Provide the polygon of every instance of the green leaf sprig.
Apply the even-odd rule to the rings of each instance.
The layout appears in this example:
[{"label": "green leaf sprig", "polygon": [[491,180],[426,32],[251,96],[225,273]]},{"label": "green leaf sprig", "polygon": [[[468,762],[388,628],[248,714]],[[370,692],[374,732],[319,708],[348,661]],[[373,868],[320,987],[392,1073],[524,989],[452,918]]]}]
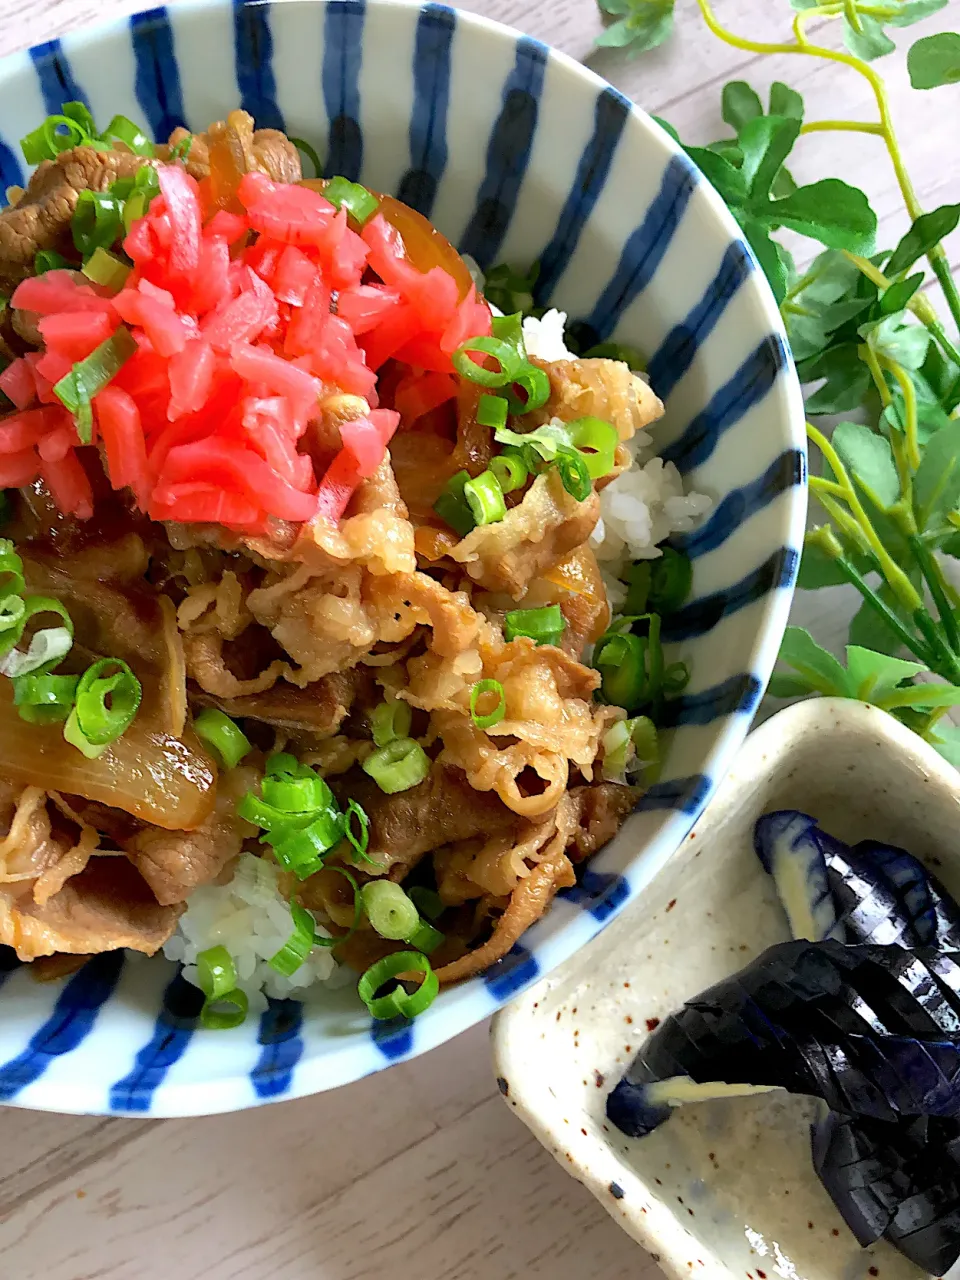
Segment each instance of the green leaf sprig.
[{"label": "green leaf sprig", "polygon": [[[736,216],[777,299],[805,393],[808,439],[816,450],[810,485],[824,520],[807,534],[798,583],[803,590],[850,583],[863,601],[851,624],[846,666],[799,628],[788,628],[780,655],[789,672],[775,675],[769,691],[777,696],[832,695],[867,700],[902,720],[960,768],[960,731],[940,718],[960,701],[960,595],[950,579],[950,561],[960,559],[960,296],[942,242],[960,223],[960,202],[926,211],[920,206],[895,132],[885,83],[873,64],[896,47],[890,33],[945,8],[946,0],[791,0],[793,40],[759,42],[725,29],[708,0],[696,0],[702,17],[713,34],[734,48],[757,55],[799,55],[839,65],[863,77],[874,94],[876,120],[808,119],[801,96],[781,82],[773,84],[767,104],[742,80],[724,86],[721,115],[733,134],[708,145],[684,147]],[[877,220],[865,193],[834,176],[798,188],[786,164],[800,139],[823,131],[873,135],[884,143],[912,225],[893,250],[876,251]],[[921,38],[908,51],[908,70],[912,86],[925,91],[960,82],[960,34],[949,32]],[[665,39],[665,17],[655,32],[643,19],[654,0],[616,0],[622,17],[617,38],[603,41],[637,51]],[[802,273],[777,235],[785,228],[818,242],[822,250]],[[806,31],[812,19],[836,20],[843,49],[812,42]],[[946,325],[923,289],[930,282],[924,259],[941,287],[951,320]],[[811,420],[844,416],[833,428]],[[660,121],[680,145],[675,129]]]}]

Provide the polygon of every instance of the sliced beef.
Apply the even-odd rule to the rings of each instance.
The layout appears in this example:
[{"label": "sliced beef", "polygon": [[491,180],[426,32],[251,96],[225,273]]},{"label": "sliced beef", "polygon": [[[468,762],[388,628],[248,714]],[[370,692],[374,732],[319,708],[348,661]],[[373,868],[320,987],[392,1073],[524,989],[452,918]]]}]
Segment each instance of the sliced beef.
[{"label": "sliced beef", "polygon": [[475,528],[453,548],[450,554],[476,583],[490,591],[507,593],[518,601],[532,580],[588,539],[600,515],[599,497],[593,492],[582,502],[566,493],[556,467],[550,469],[538,477],[518,505],[510,509],[502,520]]},{"label": "sliced beef", "polygon": [[591,857],[614,837],[628,814],[633,810],[639,800],[640,792],[631,787],[609,782],[602,782],[591,785],[572,788],[568,795],[577,804],[579,820],[567,848],[568,855],[576,862]]},{"label": "sliced beef", "polygon": [[351,797],[364,808],[370,820],[368,852],[393,879],[401,879],[427,852],[447,844],[508,829],[518,820],[494,792],[480,792],[472,789],[461,769],[435,765],[428,778],[413,788],[391,795],[385,794],[367,774],[358,768],[331,782],[331,787],[344,806]]},{"label": "sliced beef", "polygon": [[536,865],[511,894],[509,903],[494,927],[493,934],[486,943],[456,960],[437,969],[437,977],[442,985],[456,982],[488,969],[507,954],[514,944],[529,927],[544,914],[558,890],[575,884],[575,876],[570,862],[561,849],[556,849],[551,855]]},{"label": "sliced beef", "polygon": [[104,192],[117,179],[134,175],[145,164],[152,163],[140,156],[121,151],[97,151],[89,147],[78,147],[60,154],[55,161],[43,161],[32,176],[24,194],[18,203],[0,213],[0,291],[9,294],[18,283],[32,273],[35,254],[42,249],[51,249],[76,258],[69,227],[81,190]]},{"label": "sliced beef", "polygon": [[174,931],[180,908],[160,905],[137,870],[122,857],[94,857],[82,872],[68,880],[61,890],[40,905],[34,901],[30,882],[0,886],[0,943],[14,947],[21,961],[56,953],[88,955],[125,947],[152,955]]},{"label": "sliced beef", "polygon": [[371,681],[365,672],[354,669],[328,675],[302,689],[282,682],[263,692],[236,698],[217,697],[192,689],[191,698],[199,704],[216,706],[235,719],[249,717],[289,731],[306,731],[326,738],[337,733],[354,703],[360,686]]},{"label": "sliced beef", "polygon": [[169,905],[183,902],[196,887],[213,882],[228,863],[240,853],[244,839],[255,834],[256,829],[239,817],[236,811],[238,802],[246,792],[257,785],[261,773],[253,766],[242,765],[220,774],[214,811],[201,825],[191,831],[168,831],[148,825],[121,841],[121,845],[160,903]]}]

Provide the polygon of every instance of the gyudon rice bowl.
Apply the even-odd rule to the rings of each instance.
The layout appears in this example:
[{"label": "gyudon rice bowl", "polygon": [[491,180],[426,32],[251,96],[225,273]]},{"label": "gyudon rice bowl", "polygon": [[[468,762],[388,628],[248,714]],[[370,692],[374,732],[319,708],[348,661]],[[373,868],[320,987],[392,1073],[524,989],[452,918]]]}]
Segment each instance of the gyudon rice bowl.
[{"label": "gyudon rice bowl", "polygon": [[565,344],[562,313],[522,314],[523,279],[504,267],[485,280],[413,209],[343,179],[304,179],[298,146],[237,110],[196,137],[180,130],[156,148],[123,116],[100,134],[85,107],[69,104],[23,142],[37,171],[0,216],[1,355],[0,480],[7,496],[0,562],[0,941],[43,972],[59,974],[104,950],[164,951],[203,994],[202,1023],[227,1028],[278,997],[352,974],[373,1017],[417,1016],[443,986],[495,966],[631,811],[657,766],[657,718],[688,676],[682,664],[664,665],[659,619],[684,601],[690,564],[657,543],[692,524],[708,505],[655,456],[651,429],[663,410],[629,350],[572,353]]}]

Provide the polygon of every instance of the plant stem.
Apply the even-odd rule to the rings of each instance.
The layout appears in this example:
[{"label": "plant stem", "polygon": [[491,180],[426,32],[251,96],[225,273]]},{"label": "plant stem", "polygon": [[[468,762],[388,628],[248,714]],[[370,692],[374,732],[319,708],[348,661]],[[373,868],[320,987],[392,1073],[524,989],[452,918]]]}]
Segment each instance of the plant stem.
[{"label": "plant stem", "polygon": [[954,655],[960,653],[960,632],[955,615],[943,589],[943,584],[932,554],[920,538],[914,534],[909,541],[918,565],[929,588],[949,645]]},{"label": "plant stem", "polygon": [[900,364],[883,355],[878,353],[877,359],[881,368],[890,372],[899,386],[904,403],[904,432],[906,440],[908,459],[912,470],[916,471],[920,464],[920,454],[918,438],[918,417],[916,392],[913,382]]},{"label": "plant stem", "polygon": [[843,464],[832,445],[817,428],[807,421],[806,427],[808,436],[818,447],[836,476],[839,483],[846,489],[845,500],[861,532],[877,561],[883,576],[899,600],[911,613],[922,606],[922,599],[907,576],[885,549],[862,505]]},{"label": "plant stem", "polygon": [[[714,14],[710,0],[697,0],[704,21],[713,34],[729,45],[754,54],[801,54],[822,58],[850,68],[863,77],[872,88],[878,111],[880,128],[911,221],[915,221],[923,212],[904,163],[892,121],[889,101],[883,79],[870,65],[853,55],[807,42],[805,26],[818,16],[835,16],[842,11],[842,6],[827,5],[797,12],[793,23],[795,42],[757,42],[738,36],[723,27]],[[927,257],[939,281],[955,324],[960,330],[960,294],[953,280],[942,244],[931,247]]]},{"label": "plant stem", "polygon": [[850,562],[842,555],[835,558],[835,563],[847,579],[858,591],[866,602],[883,620],[896,635],[904,646],[928,667],[932,667],[932,655],[904,625],[898,616],[870,587]]},{"label": "plant stem", "polygon": [[824,493],[830,494],[842,499],[846,499],[846,491],[843,486],[838,484],[823,477],[815,476],[810,476],[809,479],[810,488],[819,494]]},{"label": "plant stem", "polygon": [[801,127],[800,132],[805,135],[820,132],[852,132],[884,136],[884,128],[879,122],[839,120],[828,119],[804,123]]},{"label": "plant stem", "polygon": [[[908,301],[907,307],[929,331],[946,355],[960,366],[960,351],[948,337],[932,305],[927,298],[918,293]],[[855,265],[865,277],[882,290],[886,290],[893,282],[877,267],[868,259],[846,251],[842,251],[845,257]]]}]

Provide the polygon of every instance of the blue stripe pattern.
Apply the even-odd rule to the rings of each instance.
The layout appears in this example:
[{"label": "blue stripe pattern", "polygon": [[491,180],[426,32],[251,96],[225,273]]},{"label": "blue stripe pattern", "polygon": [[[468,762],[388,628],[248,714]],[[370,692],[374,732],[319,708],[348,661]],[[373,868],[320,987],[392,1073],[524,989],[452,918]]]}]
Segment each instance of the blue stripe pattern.
[{"label": "blue stripe pattern", "polygon": [[8,144],[0,136],[0,207],[6,204],[6,189],[11,186],[25,186],[25,175],[18,156]]},{"label": "blue stripe pattern", "polygon": [[792,585],[795,579],[800,554],[793,548],[781,547],[757,568],[732,586],[691,602],[663,620],[662,637],[665,643],[686,640],[705,634],[711,630],[722,620],[773,591]]},{"label": "blue stripe pattern", "polygon": [[716,392],[705,409],[695,417],[680,437],[660,452],[664,460],[673,462],[682,474],[704,463],[712,454],[724,432],[733,426],[770,391],[780,374],[789,364],[784,342],[776,335],[770,334],[748,357],[730,380]]},{"label": "blue stripe pattern", "polygon": [[197,987],[187,982],[179,971],[165,990],[159,1015],[151,1039],[137,1052],[132,1070],[110,1088],[109,1104],[112,1111],[149,1113],[154,1093],[163,1081],[168,1071],[183,1055],[193,1035],[204,999],[203,994]]},{"label": "blue stripe pattern", "polygon": [[365,9],[364,0],[337,0],[327,6],[324,24],[324,48],[322,72],[323,97],[329,122],[329,142],[324,177],[340,175],[354,181],[359,180],[363,158],[363,141],[360,120],[359,78],[362,59],[362,43]]},{"label": "blue stripe pattern", "polygon": [[241,107],[253,117],[258,127],[284,130],[285,123],[276,98],[276,82],[273,67],[273,41],[270,26],[270,4],[265,2],[253,4],[240,0],[233,0],[233,14],[236,80],[241,99]]},{"label": "blue stripe pattern", "polygon": [[682,725],[705,725],[720,717],[735,714],[752,715],[756,709],[762,693],[761,682],[754,674],[742,673],[704,690],[665,701],[658,719],[658,727],[675,728]]},{"label": "blue stripe pattern", "polygon": [[689,532],[671,535],[670,543],[675,549],[694,559],[716,549],[744,523],[789,488],[802,485],[805,479],[805,459],[802,450],[792,449],[783,452],[762,475],[748,485],[729,492],[702,526]]},{"label": "blue stripe pattern", "polygon": [[294,1069],[303,1054],[304,1046],[300,1033],[302,1026],[302,1005],[299,1001],[269,999],[268,1009],[261,1016],[257,1042],[262,1046],[260,1059],[251,1073],[251,1080],[257,1096],[264,1099],[284,1096],[289,1091]]},{"label": "blue stripe pattern", "polygon": [[710,778],[702,773],[689,776],[665,780],[651,785],[644,794],[637,806],[637,811],[672,810],[689,814],[698,814],[708,798],[713,785]]},{"label": "blue stripe pattern", "polygon": [[575,339],[587,348],[606,339],[612,334],[624,312],[648,285],[668,248],[698,181],[698,171],[685,156],[673,156],[665,169],[659,191],[640,224],[628,239],[613,277],[604,289],[589,318],[572,327]]},{"label": "blue stripe pattern", "polygon": [[398,198],[429,218],[432,211],[439,182],[446,168],[448,153],[446,132],[449,101],[452,42],[456,24],[456,12],[440,5],[427,4],[422,9],[418,20],[413,70],[414,82],[414,100],[409,130],[411,166],[398,185]]},{"label": "blue stripe pattern", "polygon": [[482,975],[487,988],[497,1000],[502,1002],[508,1000],[524,986],[533,981],[539,975],[539,965],[534,955],[525,947],[517,942],[500,961]]},{"label": "blue stripe pattern", "polygon": [[0,1102],[10,1102],[25,1088],[39,1079],[54,1059],[75,1050],[92,1030],[100,1010],[113,994],[123,966],[123,952],[116,951],[102,954],[92,959],[66,983],[57,1000],[53,1012],[32,1036],[27,1047],[16,1057],[0,1067]]},{"label": "blue stripe pattern", "polygon": [[154,139],[164,142],[175,129],[186,125],[173,35],[166,7],[158,7],[132,16],[130,20],[131,41],[136,63],[135,92]]},{"label": "blue stripe pattern", "polygon": [[584,908],[597,920],[603,922],[610,918],[628,899],[630,891],[629,882],[622,876],[615,873],[606,873],[594,871],[585,866],[578,874],[576,885],[559,891],[559,896]]},{"label": "blue stripe pattern", "polygon": [[489,141],[486,160],[486,173],[478,193],[476,207],[459,245],[460,251],[470,255],[485,269],[492,264],[501,246],[514,212],[533,146],[548,51],[544,45],[527,37],[518,38],[515,65],[504,87],[503,104]]},{"label": "blue stripe pattern", "polygon": [[649,362],[647,371],[651,384],[661,399],[665,400],[689,368],[699,348],[716,325],[729,303],[753,269],[753,261],[743,242],[735,241],[730,244],[723,255],[720,267],[701,300],[681,323],[673,328]]},{"label": "blue stripe pattern", "polygon": [[68,60],[58,38],[31,48],[30,54],[37,72],[46,112],[50,114],[60,114],[64,102],[79,101],[89,105],[86,96],[74,77]]},{"label": "blue stripe pattern", "polygon": [[408,1056],[412,1052],[414,1043],[413,1022],[409,1019],[401,1017],[385,1021],[374,1020],[371,1025],[371,1037],[375,1045],[385,1058],[392,1061]]},{"label": "blue stripe pattern", "polygon": [[631,109],[630,101],[612,87],[607,87],[598,95],[593,133],[580,158],[573,186],[568,196],[551,240],[540,257],[540,267],[534,290],[535,300],[542,305],[546,303],[576,249],[585,226],[604,187],[625,124]]}]

